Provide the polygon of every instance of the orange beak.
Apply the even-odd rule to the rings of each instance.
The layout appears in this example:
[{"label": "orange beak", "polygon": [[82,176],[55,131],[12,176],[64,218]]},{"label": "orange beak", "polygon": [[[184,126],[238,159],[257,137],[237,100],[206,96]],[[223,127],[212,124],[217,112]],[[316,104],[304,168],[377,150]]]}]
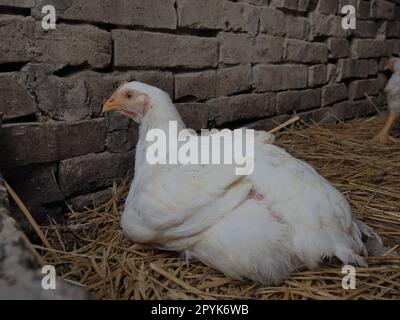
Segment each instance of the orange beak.
[{"label": "orange beak", "polygon": [[106,102],[103,106],[102,112],[104,113],[107,112],[121,110],[123,109],[123,106],[113,99],[110,98],[110,99],[106,101]]}]

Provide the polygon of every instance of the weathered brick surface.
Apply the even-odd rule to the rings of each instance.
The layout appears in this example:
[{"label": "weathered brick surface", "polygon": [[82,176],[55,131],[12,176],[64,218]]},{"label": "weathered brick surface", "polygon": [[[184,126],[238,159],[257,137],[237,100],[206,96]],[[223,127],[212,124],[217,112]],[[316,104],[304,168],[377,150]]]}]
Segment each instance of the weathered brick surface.
[{"label": "weathered brick surface", "polygon": [[324,15],[316,13],[310,14],[312,34],[316,37],[337,37],[342,38],[346,36],[348,32],[342,26],[342,17],[331,15]]},{"label": "weathered brick surface", "polygon": [[260,10],[260,31],[273,35],[281,36],[285,35],[286,31],[286,25],[287,23],[285,14],[281,11],[270,7],[265,7]]},{"label": "weathered brick surface", "polygon": [[99,190],[112,184],[117,179],[122,179],[126,177],[129,171],[133,169],[134,161],[133,152],[129,152],[124,154],[112,153],[89,154],[84,156],[61,161],[59,167],[58,178],[61,189],[64,195],[71,196],[88,193]]},{"label": "weathered brick surface", "polygon": [[387,28],[386,35],[387,37],[391,37],[400,38],[400,21],[392,21],[394,22],[390,22],[387,24]]},{"label": "weathered brick surface", "polygon": [[217,29],[231,31],[240,31],[247,32],[251,34],[256,34],[258,26],[259,12],[257,7],[243,3],[237,3],[225,0],[216,1],[212,0],[206,0],[202,1],[194,0],[177,0],[178,8],[179,26],[198,29]]},{"label": "weathered brick surface", "polygon": [[327,106],[331,104],[348,98],[348,92],[347,87],[343,84],[332,84],[325,86],[322,88],[321,99],[321,105],[323,106]]},{"label": "weathered brick surface", "polygon": [[[254,50],[250,50],[255,47],[255,41],[253,37],[245,34],[220,33],[218,37],[220,43],[220,47],[219,62],[226,64],[237,64],[241,63],[243,64],[252,63],[254,60]],[[276,61],[280,61],[282,54],[282,48],[280,51],[280,55],[276,57]]]},{"label": "weathered brick surface", "polygon": [[286,42],[285,57],[285,61],[291,62],[312,63],[323,63],[327,62],[328,58],[328,48],[326,44],[318,43],[311,43],[304,41],[297,40],[291,39],[287,39]]},{"label": "weathered brick surface", "polygon": [[350,99],[357,99],[365,97],[365,94],[371,95],[375,95],[378,94],[379,90],[382,89],[382,85],[379,79],[368,79],[366,80],[360,80],[354,81],[350,84],[349,89],[349,95]]},{"label": "weathered brick surface", "polygon": [[390,49],[387,42],[379,40],[374,40],[354,39],[351,47],[352,53],[352,57],[357,58],[376,58],[385,56],[388,54],[391,54],[391,52],[389,53]]},{"label": "weathered brick surface", "polygon": [[328,80],[327,71],[327,66],[324,64],[320,64],[313,66],[309,67],[308,74],[308,85],[309,87],[313,87],[325,84]]},{"label": "weathered brick surface", "polygon": [[41,24],[37,21],[35,33],[35,41],[36,45],[40,51],[37,60],[44,63],[71,65],[77,65],[86,64],[98,68],[105,67],[111,63],[112,42],[110,33],[93,26],[87,25],[76,25],[58,24],[56,29],[49,32],[41,28]]},{"label": "weathered brick surface", "polygon": [[5,119],[11,119],[24,116],[33,114],[38,111],[35,101],[34,97],[29,94],[21,77],[18,73],[15,72],[11,73],[0,73],[0,114],[4,114]]},{"label": "weathered brick surface", "polygon": [[92,152],[98,152],[104,150],[106,130],[104,119],[95,119],[97,120],[83,121],[74,123],[62,122],[37,123],[15,124],[6,124],[1,127],[0,132],[0,148],[2,151],[0,155],[0,166],[7,167],[12,167],[35,163],[42,163],[55,161]]},{"label": "weathered brick surface", "polygon": [[159,88],[167,92],[172,98],[173,94],[174,78],[173,73],[164,71],[165,72],[155,71],[136,71],[132,72],[125,72],[121,74],[119,73],[113,75],[114,79],[118,81],[124,80],[127,81],[137,81],[146,83]]},{"label": "weathered brick surface", "polygon": [[104,0],[100,1],[96,0],[86,0],[82,1],[78,0],[61,1],[57,0],[43,0],[38,1],[34,13],[36,17],[43,17],[39,10],[45,5],[54,5],[57,10],[58,17],[63,19],[92,22],[106,23],[118,25],[141,26],[156,28],[176,29],[177,21],[176,12],[174,8],[174,0]]},{"label": "weathered brick surface", "polygon": [[311,34],[311,25],[310,21],[306,18],[302,17],[290,17],[290,19],[287,19],[286,30],[286,36],[290,38],[298,39],[303,40],[309,39]]},{"label": "weathered brick surface", "polygon": [[396,7],[395,3],[385,0],[372,0],[371,3],[371,13],[373,17],[380,19],[384,19],[393,20],[395,16],[395,7]]},{"label": "weathered brick surface", "polygon": [[0,6],[14,7],[23,8],[32,8],[35,4],[35,0],[0,0]]},{"label": "weathered brick surface", "polygon": [[265,7],[260,9],[260,31],[271,35],[282,36],[286,36],[290,38],[298,39],[302,39],[304,40],[309,38],[311,33],[311,25],[309,20],[303,17],[286,16],[282,11],[269,7]]},{"label": "weathered brick surface", "polygon": [[[367,100],[360,100],[356,101],[346,102],[347,106],[344,110],[344,118],[345,120],[360,117],[366,116],[376,112],[376,110],[371,103]],[[344,103],[343,102],[343,107],[345,107]]]},{"label": "weathered brick surface", "polygon": [[176,106],[182,118],[187,127],[193,129],[197,131],[203,128],[207,128],[209,119],[209,105],[202,103],[177,103]]},{"label": "weathered brick surface", "polygon": [[111,61],[111,34],[94,26],[84,25],[74,25],[58,24],[56,30],[48,31],[42,29],[39,22],[35,22],[32,18],[6,15],[0,17],[0,35],[3,40],[0,45],[0,63],[21,62],[36,61],[57,64],[77,65],[86,63],[94,67],[103,67],[108,65]]},{"label": "weathered brick surface", "polygon": [[254,50],[254,58],[253,62],[262,64],[265,63],[278,62],[282,60],[284,47],[284,42],[283,38],[266,35],[259,35],[256,39]]},{"label": "weathered brick surface", "polygon": [[390,51],[391,54],[398,55],[398,54],[400,51],[400,39],[395,39],[397,40],[391,39],[393,40],[388,40],[386,41],[388,44]]},{"label": "weathered brick surface", "polygon": [[132,120],[125,116],[119,113],[115,112],[110,112],[105,114],[106,123],[107,129],[108,132],[112,132],[118,130],[128,130],[129,127],[132,122]]},{"label": "weathered brick surface", "polygon": [[361,38],[375,38],[375,37],[378,33],[380,25],[374,21],[369,21],[371,20],[365,21],[361,20],[356,22],[356,29],[352,30],[351,29],[351,33],[356,37]]},{"label": "weathered brick surface", "polygon": [[400,17],[400,5],[396,5],[395,15],[395,19],[398,20]]},{"label": "weathered brick surface", "polygon": [[244,2],[255,5],[260,6],[264,6],[268,5],[269,0],[243,0],[243,2]]},{"label": "weathered brick surface", "polygon": [[363,99],[365,100],[360,100],[348,102],[346,102],[347,106],[345,110],[344,120],[345,119],[350,119],[354,118],[368,115],[377,111],[375,109],[367,99]]},{"label": "weathered brick surface", "polygon": [[283,38],[265,35],[261,35],[255,38],[245,34],[239,34],[223,33],[219,35],[220,45],[220,54],[219,59],[221,63],[228,64],[234,64],[261,63],[278,62],[282,60],[284,41],[283,43]]},{"label": "weathered brick surface", "polygon": [[28,206],[32,211],[36,212],[35,208],[38,207],[64,201],[64,197],[60,190],[54,175],[57,171],[57,165],[54,163],[47,163],[43,164],[38,164],[15,168],[10,168],[4,171],[4,177],[13,188],[20,198],[24,199],[24,204]]},{"label": "weathered brick surface", "polygon": [[318,9],[319,13],[328,15],[333,14],[333,15],[337,13],[338,9],[338,0],[320,0],[318,3]]},{"label": "weathered brick surface", "polygon": [[118,153],[123,153],[132,150],[135,146],[138,140],[138,127],[131,122],[124,128],[119,130],[115,130],[108,133],[106,141],[107,150],[111,152]]},{"label": "weathered brick surface", "polygon": [[337,72],[339,81],[350,78],[365,78],[377,72],[375,70],[371,70],[371,65],[373,68],[374,59],[371,63],[369,59],[339,59],[337,65]]},{"label": "weathered brick surface", "polygon": [[217,65],[218,55],[218,42],[216,39],[200,37],[175,35],[139,31],[121,30],[113,30],[112,33],[115,49],[115,65],[119,67],[128,67],[132,66],[147,67],[182,67],[197,68],[212,67]]},{"label": "weathered brick surface", "polygon": [[331,38],[328,40],[329,58],[341,58],[348,57],[349,55],[350,48],[349,43],[347,39],[343,39]]},{"label": "weathered brick surface", "polygon": [[235,67],[222,68],[217,70],[216,96],[226,96],[237,93],[245,91],[251,89],[253,81],[252,72],[252,68],[250,64],[242,65]]},{"label": "weathered brick surface", "polygon": [[308,70],[307,66],[303,65],[258,65],[253,69],[256,92],[274,91],[292,89],[299,89],[307,87],[308,77]]},{"label": "weathered brick surface", "polygon": [[332,83],[334,82],[338,82],[337,75],[337,67],[336,65],[332,63],[328,63],[327,68],[327,74],[328,82]]},{"label": "weathered brick surface", "polygon": [[4,15],[0,15],[0,64],[18,62],[25,62],[31,60],[36,56],[37,52],[35,48],[34,34],[35,32],[35,21],[31,18],[27,18],[19,16]]},{"label": "weathered brick surface", "polygon": [[359,0],[357,4],[356,11],[356,17],[359,19],[368,19],[370,18],[371,8],[371,2],[369,1],[363,0]]},{"label": "weathered brick surface", "polygon": [[39,109],[43,114],[56,120],[67,121],[76,121],[100,116],[102,105],[108,97],[112,94],[115,87],[124,80],[131,81],[133,80],[140,81],[159,87],[172,95],[173,81],[173,75],[169,72],[146,71],[105,74],[89,71],[80,72],[69,77],[59,77],[48,73],[48,69],[42,67],[37,65],[30,65],[26,69],[27,76],[30,82],[31,88],[36,97]]},{"label": "weathered brick surface", "polygon": [[252,84],[252,72],[251,65],[247,65],[239,66],[207,71],[177,74],[175,76],[175,99],[186,98],[191,98],[199,100],[204,100],[218,96],[225,96],[250,89]]},{"label": "weathered brick surface", "polygon": [[216,125],[220,125],[224,123],[241,120],[270,116],[276,114],[276,98],[275,94],[269,93],[267,94],[250,94],[219,98],[209,100],[210,112],[211,117],[214,118]]},{"label": "weathered brick surface", "polygon": [[354,6],[356,9],[357,11],[357,7],[359,0],[340,0],[338,1],[337,14],[341,15],[341,11],[344,6],[349,5]]},{"label": "weathered brick surface", "polygon": [[296,11],[298,10],[298,0],[271,0],[270,3],[270,5],[276,7],[276,8],[285,9]]},{"label": "weathered brick surface", "polygon": [[310,109],[319,107],[321,103],[321,89],[320,88],[316,89],[310,89],[298,91],[289,91],[281,92],[277,94],[277,114],[283,114],[295,110],[297,111]]},{"label": "weathered brick surface", "polygon": [[312,0],[298,0],[297,9],[297,11],[302,12],[307,12],[312,5]]},{"label": "weathered brick surface", "polygon": [[[80,77],[78,79],[68,78],[59,78],[55,76],[50,76],[44,81],[38,84],[34,89],[37,99],[39,109],[43,114],[52,118],[52,119],[64,121],[74,121],[83,120],[89,118],[91,114],[91,107],[90,92],[89,94],[86,80]],[[109,86],[106,91],[110,92],[112,87]]]},{"label": "weathered brick surface", "polygon": [[378,70],[378,64],[377,60],[371,59],[369,60],[368,73],[370,75],[377,75],[377,73],[379,77]]},{"label": "weathered brick surface", "polygon": [[216,93],[216,71],[212,70],[210,71],[206,71],[193,73],[189,73],[179,74],[175,75],[175,98],[178,99],[184,97],[194,97],[202,100],[215,97]]}]

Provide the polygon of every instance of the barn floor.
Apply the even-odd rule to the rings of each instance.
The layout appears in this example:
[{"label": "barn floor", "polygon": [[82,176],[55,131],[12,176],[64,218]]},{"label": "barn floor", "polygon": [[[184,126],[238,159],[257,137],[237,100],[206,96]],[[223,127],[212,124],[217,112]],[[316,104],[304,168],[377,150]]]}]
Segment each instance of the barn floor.
[{"label": "barn floor", "polygon": [[356,290],[342,290],[342,279],[341,266],[333,263],[328,263],[315,270],[294,274],[279,287],[265,287],[249,282],[233,281],[198,262],[188,264],[176,254],[157,251],[134,251],[131,242],[124,238],[119,227],[119,219],[129,185],[127,181],[113,188],[114,196],[106,203],[84,212],[71,213],[67,225],[54,225],[45,228],[52,248],[36,247],[48,263],[56,265],[60,276],[70,282],[88,288],[98,299],[306,299],[395,299],[400,297],[400,256],[395,254],[400,244],[400,144],[386,146],[367,143],[381,127],[384,120],[380,117],[358,119],[345,123],[313,125],[305,128],[300,126],[281,132],[278,136],[278,144],[286,148],[295,156],[310,163],[348,197],[355,216],[373,227],[384,239],[391,253],[384,256],[368,258],[369,268],[356,268]]}]

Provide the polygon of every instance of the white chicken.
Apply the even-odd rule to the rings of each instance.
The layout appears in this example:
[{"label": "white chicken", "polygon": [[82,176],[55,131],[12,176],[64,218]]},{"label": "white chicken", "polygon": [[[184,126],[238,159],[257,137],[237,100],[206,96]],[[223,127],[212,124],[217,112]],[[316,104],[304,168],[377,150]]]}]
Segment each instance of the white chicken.
[{"label": "white chicken", "polygon": [[373,140],[377,142],[383,143],[396,142],[400,142],[400,140],[390,136],[390,132],[396,120],[400,115],[400,58],[390,57],[384,67],[385,70],[389,70],[393,73],[385,88],[386,95],[389,109],[389,114],[386,121],[385,125],[381,131]]},{"label": "white chicken", "polygon": [[270,143],[273,136],[261,131],[255,141],[254,170],[251,175],[243,176],[236,175],[232,165],[150,165],[146,160],[146,151],[149,146],[146,135],[150,129],[157,128],[168,131],[168,121],[177,121],[179,129],[186,128],[169,96],[159,89],[139,82],[131,82],[121,86],[104,105],[103,112],[115,110],[139,122],[139,138],[136,150],[135,175],[126,202],[121,222],[124,233],[134,242],[165,250],[182,252],[188,259],[195,258],[235,279],[249,279],[265,284],[277,284],[291,273],[300,269],[317,267],[324,258],[337,257],[345,264],[352,263],[365,266],[363,256],[367,253],[361,239],[362,232],[371,235],[373,231],[360,221],[353,219],[349,205],[344,196],[307,164],[293,157],[282,149]]}]

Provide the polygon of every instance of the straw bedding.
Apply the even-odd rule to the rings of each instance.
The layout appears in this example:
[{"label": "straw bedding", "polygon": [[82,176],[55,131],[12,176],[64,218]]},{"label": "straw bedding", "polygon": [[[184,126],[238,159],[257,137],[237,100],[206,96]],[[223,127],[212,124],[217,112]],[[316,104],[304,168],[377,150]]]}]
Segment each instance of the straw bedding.
[{"label": "straw bedding", "polygon": [[369,268],[356,268],[356,290],[342,290],[342,266],[332,261],[327,262],[318,269],[294,274],[278,287],[264,287],[251,282],[234,281],[196,261],[188,263],[176,253],[139,249],[123,236],[119,227],[119,220],[129,186],[129,179],[113,186],[113,197],[106,203],[82,212],[71,212],[65,225],[54,224],[43,228],[52,247],[35,246],[47,262],[56,266],[58,274],[69,282],[87,288],[99,299],[321,299],[400,299],[400,257],[397,252],[400,242],[400,144],[387,146],[365,143],[381,128],[383,117],[354,120],[346,123],[304,125],[299,124],[278,134],[277,144],[288,149],[293,155],[310,163],[348,197],[355,216],[374,228],[384,239],[389,251],[384,256],[368,257]]}]

